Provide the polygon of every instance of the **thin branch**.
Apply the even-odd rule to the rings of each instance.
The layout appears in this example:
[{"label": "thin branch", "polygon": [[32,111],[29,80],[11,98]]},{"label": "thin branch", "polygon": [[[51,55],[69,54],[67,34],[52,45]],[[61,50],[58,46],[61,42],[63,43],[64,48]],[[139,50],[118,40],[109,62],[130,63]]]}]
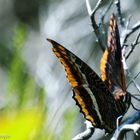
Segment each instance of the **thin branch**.
[{"label": "thin branch", "polygon": [[115,130],[119,131],[119,126],[120,118],[121,120],[123,116],[122,115],[118,117],[116,123],[117,126],[116,127],[117,129]]},{"label": "thin branch", "polygon": [[131,97],[138,101],[140,101],[140,99],[135,96],[140,96],[140,95],[136,94],[133,95],[131,95]]},{"label": "thin branch", "polygon": [[92,8],[91,8],[89,0],[86,0],[86,2],[87,10],[90,16],[91,16],[97,12],[95,11],[97,11],[104,0],[98,0],[98,1],[94,9],[92,11]]},{"label": "thin branch", "polygon": [[[126,42],[128,37],[139,28],[140,28],[140,22],[139,22],[133,26],[131,30],[128,30],[126,27],[122,34],[124,34],[123,37],[122,36],[120,42],[121,40],[121,46],[123,47],[122,52],[122,59],[125,71],[127,72],[129,78],[130,76],[131,80],[134,84],[139,93],[140,93],[140,87],[132,76],[132,75],[129,70],[126,63],[126,58],[128,58],[131,53],[125,57],[125,47],[124,43]],[[137,40],[139,39],[139,35],[136,40],[137,43],[138,41]],[[133,49],[132,50],[133,52]]]},{"label": "thin branch", "polygon": [[140,43],[139,40],[140,36],[140,32],[137,37],[133,43],[131,45],[131,50],[130,48],[126,56],[126,61],[128,59],[131,54],[134,50],[137,44],[138,45]]},{"label": "thin branch", "polygon": [[[114,0],[111,0],[108,6],[106,6],[108,7],[104,9],[106,10],[103,10],[101,14],[101,18],[99,22],[99,27],[101,31],[102,28],[101,34],[102,32],[102,42],[105,42],[105,45],[107,41],[107,37],[106,39],[108,33],[107,32],[106,27],[104,21],[105,17],[113,4]],[[104,51],[105,47],[105,46],[101,49]]]},{"label": "thin branch", "polygon": [[[139,75],[140,73],[140,71],[137,75],[132,78],[133,79],[135,80]],[[133,82],[132,80],[128,83],[127,87],[128,89],[129,85]]]},{"label": "thin branch", "polygon": [[122,61],[124,69],[126,72],[128,69],[128,67],[126,63],[125,50],[126,52],[126,47],[125,45],[122,49]]},{"label": "thin branch", "polygon": [[[134,110],[139,111],[140,111],[140,109],[139,109],[136,107],[135,106],[132,102],[130,104]],[[133,98],[136,99],[138,101],[139,101],[138,98]],[[132,97],[132,96],[131,95],[131,97]],[[133,97],[134,97],[134,96],[133,95]]]},{"label": "thin branch", "polygon": [[135,113],[125,121],[119,126],[118,131],[117,128],[112,138],[110,139],[113,140],[118,140],[122,133],[123,134],[127,132],[125,131],[131,131],[129,130],[135,131],[133,132],[137,134],[137,132],[140,128],[140,125],[135,123],[137,121],[140,119],[140,111],[138,111]]},{"label": "thin branch", "polygon": [[95,15],[96,11],[97,11],[104,0],[98,0],[98,1],[94,9],[92,10],[89,0],[86,0],[86,5],[88,13],[91,19],[92,25],[93,28],[96,36],[98,40],[100,46],[103,51],[104,51],[106,46],[105,43],[102,38],[102,31],[101,33],[100,29],[95,20]]},{"label": "thin branch", "polygon": [[130,29],[126,28],[122,31],[120,40],[121,44],[122,48],[123,47],[127,40],[129,36],[139,29],[140,27],[140,21],[139,21]]},{"label": "thin branch", "polygon": [[98,1],[93,11],[94,14],[97,10],[98,10],[100,6],[103,2],[105,0],[98,0]]},{"label": "thin branch", "polygon": [[[86,4],[87,10],[92,22],[92,24],[94,31],[98,30],[98,26],[95,20],[95,16],[94,18],[95,12],[97,10],[93,9],[95,10],[92,10],[90,5],[89,0],[86,0]],[[94,6],[97,7],[97,6],[98,5]],[[97,9],[97,8],[96,7],[96,9]],[[96,32],[95,31],[95,33],[96,33]]]},{"label": "thin branch", "polygon": [[127,74],[128,72],[128,77],[130,77],[135,86],[139,93],[140,93],[140,87],[132,76],[132,75],[129,70],[126,70]]},{"label": "thin branch", "polygon": [[124,22],[122,16],[121,7],[120,0],[116,0],[115,3],[117,8],[119,20],[121,26],[124,27]]},{"label": "thin branch", "polygon": [[91,122],[86,120],[85,124],[86,122],[86,130],[83,132],[74,137],[72,140],[85,140],[89,138],[93,135],[95,129],[91,123]]},{"label": "thin branch", "polygon": [[110,9],[114,1],[112,0],[110,1],[112,2],[110,2],[108,7],[102,12],[101,20],[100,25],[102,23],[103,24],[104,23],[104,19],[107,13]]},{"label": "thin branch", "polygon": [[131,131],[129,130],[134,131],[135,134],[138,135],[137,131],[140,129],[140,125],[136,123],[132,124],[127,124],[122,127],[118,132],[119,133],[115,133],[117,134],[110,139],[113,140],[118,140],[122,132],[123,134],[124,132],[125,131]]},{"label": "thin branch", "polygon": [[91,8],[89,0],[86,0],[86,5],[88,13],[90,16],[94,13],[93,12]]},{"label": "thin branch", "polygon": [[[120,37],[121,47],[123,48],[122,51],[122,55],[124,68],[128,74],[135,86],[138,90],[140,93],[140,88],[138,84],[136,83],[128,69],[126,62],[125,51],[126,51],[125,48],[127,46],[123,45],[127,43],[126,42],[129,36],[133,33],[138,29],[140,28],[140,21],[133,26],[132,28],[128,28],[130,21],[130,17],[129,19],[126,25],[126,27],[123,20],[121,11],[120,0],[116,0],[115,4],[116,4],[118,12],[118,14],[121,26],[124,27],[121,29],[123,29]],[[92,25],[93,28],[96,36],[98,40],[100,47],[104,50],[106,46],[105,42],[103,41],[102,32],[95,20],[95,14],[96,12],[99,8],[103,1],[104,0],[98,0],[98,1],[94,9],[92,10],[89,0],[86,0],[86,4],[88,13],[91,19]],[[137,125],[137,126],[134,124],[132,125],[132,123],[135,123],[136,121],[140,119],[140,111],[139,111],[132,116],[126,121],[121,125],[118,127],[117,125],[117,129],[114,134],[112,138],[112,140],[117,140],[117,139],[120,135],[122,131],[134,130],[132,131],[136,132],[140,127],[140,125]],[[89,138],[93,133],[94,132],[94,128],[93,126],[91,127],[87,127],[87,129],[82,133],[73,138],[73,140],[80,140]],[[104,18],[107,12],[111,6],[111,4],[106,10],[104,15],[102,17],[102,24],[104,19]],[[138,129],[134,129],[134,125],[136,128]],[[131,125],[127,125],[130,124],[131,124]]]},{"label": "thin branch", "polygon": [[140,28],[140,21],[138,21],[132,28],[130,32],[129,33],[130,35],[134,32]]},{"label": "thin branch", "polygon": [[126,29],[130,28],[129,27],[130,22],[132,17],[132,16],[131,14],[126,22]]}]

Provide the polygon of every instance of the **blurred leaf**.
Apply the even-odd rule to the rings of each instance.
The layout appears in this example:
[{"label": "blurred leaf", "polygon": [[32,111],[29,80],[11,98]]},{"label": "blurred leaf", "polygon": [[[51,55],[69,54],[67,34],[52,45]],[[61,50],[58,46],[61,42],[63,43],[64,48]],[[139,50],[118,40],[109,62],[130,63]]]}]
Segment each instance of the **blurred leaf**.
[{"label": "blurred leaf", "polygon": [[36,110],[35,108],[31,110],[29,110],[18,112],[13,111],[9,114],[6,114],[0,115],[1,116],[0,119],[0,136],[6,135],[5,136],[9,137],[10,140],[30,140],[35,138],[41,122],[42,122],[42,117],[40,113],[37,112],[40,110]]}]

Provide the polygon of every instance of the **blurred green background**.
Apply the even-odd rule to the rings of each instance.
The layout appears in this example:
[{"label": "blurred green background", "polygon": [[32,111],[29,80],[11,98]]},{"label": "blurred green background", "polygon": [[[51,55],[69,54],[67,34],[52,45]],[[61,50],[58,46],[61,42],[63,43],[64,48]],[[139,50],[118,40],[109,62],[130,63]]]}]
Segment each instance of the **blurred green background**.
[{"label": "blurred green background", "polygon": [[[64,70],[51,50],[51,45],[46,40],[47,37],[55,40],[64,45],[85,61],[99,74],[99,63],[102,53],[92,29],[84,0],[70,0],[72,1],[64,0],[0,0],[0,139],[17,140],[69,140],[79,132],[83,131],[85,127],[83,118],[75,104],[72,98],[72,93],[68,82],[65,77]],[[139,15],[139,10],[140,4],[139,0],[128,0],[127,2],[122,0],[122,11],[124,16],[134,15],[131,24],[132,26],[136,21],[140,20]],[[135,51],[129,59],[128,64],[134,76],[139,70],[139,54],[140,48],[139,51]],[[109,1],[105,1],[100,9],[97,13],[97,22],[100,18],[101,11],[107,6],[108,2]],[[98,131],[92,139],[100,139],[105,132]],[[107,22],[112,12],[116,12],[115,6],[112,6],[105,20]],[[133,92],[137,92],[133,85],[129,88]],[[97,1],[95,0],[91,0],[93,7]]]}]

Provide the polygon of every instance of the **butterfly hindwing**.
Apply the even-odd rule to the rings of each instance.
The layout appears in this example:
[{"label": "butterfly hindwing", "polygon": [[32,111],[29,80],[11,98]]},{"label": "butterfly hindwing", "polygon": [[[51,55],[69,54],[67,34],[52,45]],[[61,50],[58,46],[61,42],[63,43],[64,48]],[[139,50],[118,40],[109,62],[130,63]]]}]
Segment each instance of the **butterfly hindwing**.
[{"label": "butterfly hindwing", "polygon": [[[109,28],[108,43],[107,47],[104,53],[100,63],[101,77],[102,79],[106,84],[112,93],[114,93],[114,97],[118,100],[122,101],[124,99],[120,97],[125,97],[126,95],[126,87],[124,75],[124,71],[123,67],[122,58],[121,48],[120,41],[119,32],[118,30],[116,18],[114,14],[113,14],[110,19],[109,24]],[[124,112],[126,108],[122,108],[122,112]]]}]

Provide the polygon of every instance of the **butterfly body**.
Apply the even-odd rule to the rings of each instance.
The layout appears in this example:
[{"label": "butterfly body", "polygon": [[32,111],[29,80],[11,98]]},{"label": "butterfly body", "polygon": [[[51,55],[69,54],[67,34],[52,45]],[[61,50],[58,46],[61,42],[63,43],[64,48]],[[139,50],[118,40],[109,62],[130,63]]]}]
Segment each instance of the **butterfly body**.
[{"label": "butterfly body", "polygon": [[73,92],[73,98],[76,102],[80,109],[80,112],[84,115],[85,119],[89,120],[92,124],[95,127],[99,128],[104,129],[108,132],[112,132],[116,127],[116,121],[118,117],[124,114],[127,110],[129,106],[130,102],[130,98],[129,94],[127,94],[125,85],[123,65],[121,61],[122,60],[120,43],[115,39],[119,36],[116,21],[114,14],[110,19],[109,31],[110,33],[108,40],[108,46],[105,51],[101,60],[100,68],[101,70],[101,78],[84,62],[78,57],[58,43],[50,39],[47,40],[52,43],[53,47],[52,49],[55,54],[58,58],[64,67],[67,75],[67,77],[72,88]]}]

